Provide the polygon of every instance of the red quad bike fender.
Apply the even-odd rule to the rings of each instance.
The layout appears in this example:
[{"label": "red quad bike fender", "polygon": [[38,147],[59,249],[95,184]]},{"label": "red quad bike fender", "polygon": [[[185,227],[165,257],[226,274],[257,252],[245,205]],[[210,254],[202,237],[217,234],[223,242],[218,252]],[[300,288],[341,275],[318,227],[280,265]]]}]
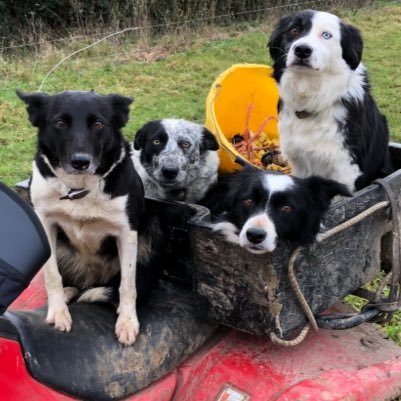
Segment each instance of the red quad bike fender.
[{"label": "red quad bike fender", "polygon": [[[380,401],[393,399],[401,394],[401,348],[383,338],[383,334],[370,325],[366,324],[355,328],[337,332],[321,329],[317,332],[310,333],[302,344],[289,348],[274,345],[267,339],[232,330],[222,331],[218,333],[194,355],[171,372],[144,390],[124,400],[131,401],[291,401],[299,400],[306,401],[331,400]],[[75,399],[50,388],[32,378],[27,370],[21,348],[17,340],[0,338],[0,400],[15,401],[66,401]],[[43,275],[41,271],[34,279],[31,284],[12,305],[11,309],[30,309],[43,306],[46,298],[43,282]]]}]

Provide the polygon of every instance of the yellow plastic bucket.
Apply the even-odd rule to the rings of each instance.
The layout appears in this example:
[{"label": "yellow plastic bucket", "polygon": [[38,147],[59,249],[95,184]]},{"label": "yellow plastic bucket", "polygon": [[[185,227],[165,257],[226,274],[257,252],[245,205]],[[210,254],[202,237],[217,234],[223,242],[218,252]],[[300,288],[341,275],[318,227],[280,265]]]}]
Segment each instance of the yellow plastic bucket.
[{"label": "yellow plastic bucket", "polygon": [[263,129],[270,139],[278,139],[277,107],[279,96],[277,84],[272,76],[272,68],[266,65],[256,64],[236,64],[220,74],[213,84],[206,100],[206,118],[205,125],[218,139],[220,146],[220,172],[230,172],[241,167],[234,161],[238,158],[250,163],[235,150],[232,144],[232,136],[244,132],[249,106],[252,102],[252,110],[250,114],[249,129],[254,132],[259,128],[263,120],[268,116],[276,117],[275,119],[271,119]]}]

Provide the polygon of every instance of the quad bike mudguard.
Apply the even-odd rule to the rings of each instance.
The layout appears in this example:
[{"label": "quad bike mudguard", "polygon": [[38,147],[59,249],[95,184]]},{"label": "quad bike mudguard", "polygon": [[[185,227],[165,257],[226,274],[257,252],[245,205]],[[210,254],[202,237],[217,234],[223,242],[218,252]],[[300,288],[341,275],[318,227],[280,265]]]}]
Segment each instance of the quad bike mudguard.
[{"label": "quad bike mudguard", "polygon": [[0,182],[0,316],[5,310],[18,296],[28,285],[37,272],[43,265],[50,256],[50,249],[45,232],[37,216],[31,206],[22,199],[13,191]]}]

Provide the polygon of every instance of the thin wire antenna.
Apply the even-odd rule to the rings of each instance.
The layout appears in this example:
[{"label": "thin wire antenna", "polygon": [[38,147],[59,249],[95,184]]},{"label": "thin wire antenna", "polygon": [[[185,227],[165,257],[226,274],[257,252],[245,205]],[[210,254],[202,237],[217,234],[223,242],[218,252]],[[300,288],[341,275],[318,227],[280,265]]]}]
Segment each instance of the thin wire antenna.
[{"label": "thin wire antenna", "polygon": [[50,69],[41,82],[41,83],[38,89],[39,93],[41,91],[46,81],[51,74],[62,64],[67,60],[74,56],[75,55],[92,47],[106,40],[111,37],[130,31],[136,31],[140,28],[138,27],[130,27],[119,31],[111,33],[96,41],[89,45],[77,50],[70,54],[65,57]]}]

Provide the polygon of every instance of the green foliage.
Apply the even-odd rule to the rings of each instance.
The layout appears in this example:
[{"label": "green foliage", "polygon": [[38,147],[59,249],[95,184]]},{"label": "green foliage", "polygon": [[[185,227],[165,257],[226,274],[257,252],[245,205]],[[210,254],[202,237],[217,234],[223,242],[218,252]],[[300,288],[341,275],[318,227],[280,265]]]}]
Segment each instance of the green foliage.
[{"label": "green foliage", "polygon": [[[152,1],[138,0],[134,1],[116,0],[60,0],[22,1],[0,0],[0,43],[6,46],[22,43],[33,43],[42,42],[46,37],[59,38],[65,37],[78,31],[82,34],[105,32],[130,26],[138,26],[142,28],[140,34],[145,34],[151,37],[156,34],[197,27],[207,21],[212,24],[228,25],[235,21],[252,21],[261,19],[274,12],[283,13],[299,9],[299,0],[208,0],[204,1],[186,0],[168,0]],[[356,7],[369,2],[368,0],[353,0],[347,2],[347,8]],[[342,0],[331,0],[320,3],[319,8],[325,8],[343,2]],[[312,7],[316,6],[316,1],[311,1],[310,5],[303,2],[302,7]]]},{"label": "green foliage", "polygon": [[[134,43],[117,44],[106,42],[80,54],[61,65],[46,81],[43,90],[50,93],[70,89],[94,89],[101,93],[117,92],[136,97],[131,112],[131,119],[124,132],[131,138],[142,124],[151,119],[173,116],[203,122],[205,115],[205,100],[212,83],[219,74],[233,64],[245,62],[270,64],[266,46],[271,24],[251,28],[242,26],[240,30],[235,30],[235,25],[217,32],[223,39],[211,40],[199,39],[191,46],[174,48],[175,54],[162,53],[159,61],[142,62],[132,52]],[[29,176],[35,144],[35,130],[29,125],[23,103],[14,95],[16,87],[29,92],[38,90],[43,78],[53,65],[70,53],[86,43],[73,43],[69,48],[66,44],[63,49],[52,49],[48,52],[30,56],[0,58],[0,179],[10,185]],[[390,8],[383,8],[376,10],[367,9],[345,17],[361,29],[365,38],[364,61],[368,68],[375,96],[381,109],[387,115],[393,140],[401,141],[401,116],[399,112],[401,79],[401,66],[398,61],[401,50],[400,32],[398,28],[401,18],[401,7],[395,5]],[[145,56],[152,56],[157,47],[149,49]],[[170,47],[167,39],[162,51],[167,52]]]}]

